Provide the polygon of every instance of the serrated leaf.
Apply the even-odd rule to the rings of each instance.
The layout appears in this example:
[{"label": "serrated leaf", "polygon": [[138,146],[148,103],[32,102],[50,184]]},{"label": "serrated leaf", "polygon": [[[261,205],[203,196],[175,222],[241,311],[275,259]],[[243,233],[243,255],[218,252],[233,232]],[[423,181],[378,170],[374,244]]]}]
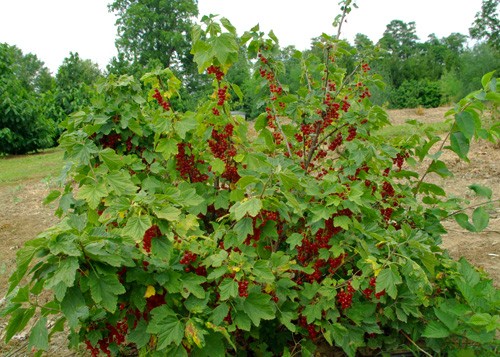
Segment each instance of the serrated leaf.
[{"label": "serrated leaf", "polygon": [[206,278],[195,274],[189,274],[184,276],[182,281],[184,290],[183,295],[185,298],[192,294],[198,298],[202,299],[205,298],[206,293],[204,289],[201,285],[206,281]]},{"label": "serrated leaf", "polygon": [[157,335],[158,341],[157,350],[164,350],[172,344],[179,346],[184,336],[185,324],[176,316],[175,316],[169,308],[165,306],[162,306],[151,310],[152,318],[146,330],[149,333]]},{"label": "serrated leaf", "polygon": [[248,317],[250,318],[254,325],[258,327],[262,319],[267,320],[272,320],[275,316],[275,312],[273,306],[270,302],[271,297],[267,294],[257,293],[252,292],[245,299],[243,304],[243,308]]},{"label": "serrated leaf", "polygon": [[89,309],[87,305],[84,297],[79,287],[73,287],[68,289],[61,303],[61,310],[66,318],[68,322],[69,327],[76,328],[79,324],[80,317],[83,320],[89,316]]},{"label": "serrated leaf", "polygon": [[222,303],[214,309],[212,311],[211,316],[211,320],[215,325],[219,325],[223,322],[224,318],[228,315],[229,311],[229,307],[226,303]]},{"label": "serrated leaf", "polygon": [[9,321],[7,327],[5,331],[5,341],[8,343],[12,338],[15,334],[23,330],[26,326],[33,316],[35,312],[35,307],[31,307],[27,309],[23,308],[19,308],[13,312]]},{"label": "serrated leaf", "polygon": [[468,141],[470,141],[473,137],[475,133],[475,122],[473,116],[468,112],[466,110],[455,115],[455,119],[457,126],[459,130]]},{"label": "serrated leaf", "polygon": [[469,160],[467,156],[470,148],[470,142],[465,136],[462,132],[455,132],[451,134],[450,139],[451,146],[449,148],[454,152],[462,159],[467,162],[469,162]]},{"label": "serrated leaf", "polygon": [[152,225],[150,217],[146,215],[141,216],[134,216],[129,218],[126,225],[123,229],[123,234],[132,238],[136,242],[142,241],[144,234]]},{"label": "serrated leaf", "polygon": [[122,171],[116,171],[112,172],[105,176],[104,181],[111,188],[109,189],[119,195],[131,195],[135,194],[137,190],[137,186],[133,184],[131,179],[130,174]]},{"label": "serrated leaf", "polygon": [[227,300],[231,297],[235,298],[238,294],[238,286],[237,282],[232,279],[224,279],[219,286],[220,296],[220,300],[223,301]]},{"label": "serrated leaf", "polygon": [[79,262],[77,258],[73,257],[67,257],[66,259],[62,259],[60,263],[56,268],[56,270],[54,274],[51,278],[47,280],[46,284],[46,288],[50,289],[56,286],[57,284],[62,283],[67,287],[72,287],[74,283],[75,279],[76,273],[79,267]]},{"label": "serrated leaf", "polygon": [[472,222],[475,228],[476,233],[477,232],[481,232],[482,231],[488,226],[489,222],[489,216],[488,212],[483,208],[485,207],[478,207],[473,211],[472,218]]},{"label": "serrated leaf", "polygon": [[127,341],[133,343],[137,346],[138,350],[147,345],[147,344],[150,340],[151,335],[147,332],[147,328],[148,324],[145,320],[141,319],[137,324],[136,328],[131,331],[127,336]]},{"label": "serrated leaf", "polygon": [[61,196],[61,192],[58,190],[53,190],[47,195],[43,201],[43,205],[47,205],[56,200]]},{"label": "serrated leaf", "polygon": [[457,213],[459,214],[455,214],[454,217],[457,223],[463,228],[469,230],[467,231],[475,232],[476,230],[474,226],[470,223],[467,214],[463,213]]},{"label": "serrated leaf", "polygon": [[119,169],[124,166],[123,157],[117,154],[113,149],[109,148],[105,148],[99,152],[99,156],[101,160],[109,170],[115,170]]},{"label": "serrated leaf", "polygon": [[258,260],[254,263],[252,271],[256,278],[256,281],[261,282],[269,283],[274,282],[275,278],[271,268],[269,266],[269,262],[266,260]]},{"label": "serrated leaf", "polygon": [[397,285],[402,284],[402,279],[395,265],[391,265],[391,266],[382,270],[379,274],[376,279],[376,291],[377,293],[385,290],[388,295],[394,299],[397,297]]},{"label": "serrated leaf", "polygon": [[211,167],[211,171],[219,175],[220,175],[225,172],[226,166],[226,165],[224,161],[218,158],[214,158],[210,163]]},{"label": "serrated leaf", "polygon": [[335,227],[340,227],[345,230],[348,230],[351,223],[351,221],[348,216],[336,216],[335,218],[334,216],[334,221],[333,223]]},{"label": "serrated leaf", "polygon": [[298,245],[301,245],[301,243],[304,238],[301,234],[297,233],[293,233],[287,238],[286,242],[290,245],[290,249],[296,249],[294,248]]},{"label": "serrated leaf", "polygon": [[196,118],[192,117],[187,117],[182,120],[180,120],[174,123],[174,129],[181,139],[185,139],[187,133],[197,128],[198,124]]},{"label": "serrated leaf", "polygon": [[430,321],[427,325],[422,335],[423,337],[432,338],[445,338],[449,336],[450,332],[447,327],[443,324],[439,322],[435,321]]},{"label": "serrated leaf", "polygon": [[262,203],[260,199],[256,197],[253,197],[249,199],[242,202],[238,202],[230,208],[230,212],[234,212],[235,218],[237,221],[241,220],[247,214],[254,218],[259,213],[262,208]]},{"label": "serrated leaf", "polygon": [[100,305],[110,312],[116,311],[118,296],[125,293],[125,288],[119,281],[117,274],[110,273],[108,274],[99,274],[99,275],[92,271],[89,275],[89,285],[92,298],[96,304]]},{"label": "serrated leaf", "polygon": [[237,222],[234,227],[234,230],[237,234],[239,243],[244,243],[242,242],[246,239],[248,235],[253,234],[254,231],[253,226],[253,221],[250,217],[245,217]]},{"label": "serrated leaf", "polygon": [[444,178],[448,177],[453,176],[444,162],[440,160],[434,160],[429,167],[428,172],[434,172],[438,174],[440,176]]},{"label": "serrated leaf", "polygon": [[153,212],[158,218],[163,219],[170,221],[178,221],[180,217],[181,213],[181,210],[172,206],[164,206],[160,207],[157,207],[153,208]]},{"label": "serrated leaf", "polygon": [[172,156],[177,154],[178,152],[177,141],[174,140],[169,138],[162,138],[158,140],[158,143],[155,150],[160,153],[161,153],[164,158],[168,159]]},{"label": "serrated leaf", "polygon": [[473,184],[469,186],[468,187],[468,188],[475,192],[477,196],[488,198],[486,199],[491,199],[492,197],[492,190],[488,187],[483,186],[478,184]]},{"label": "serrated leaf", "polygon": [[42,350],[46,351],[49,347],[48,335],[47,322],[47,317],[40,317],[40,318],[30,331],[28,347],[28,350],[31,350],[33,348],[38,350]]},{"label": "serrated leaf", "polygon": [[78,190],[76,197],[78,199],[82,199],[86,201],[91,209],[96,209],[100,203],[102,198],[106,196],[108,193],[104,182],[101,181],[97,183],[87,184],[82,185]]}]

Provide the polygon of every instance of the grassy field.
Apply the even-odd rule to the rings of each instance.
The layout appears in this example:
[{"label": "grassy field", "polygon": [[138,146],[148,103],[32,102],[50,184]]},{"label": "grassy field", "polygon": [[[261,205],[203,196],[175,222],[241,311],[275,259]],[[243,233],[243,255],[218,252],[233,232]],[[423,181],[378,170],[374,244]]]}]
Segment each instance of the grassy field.
[{"label": "grassy field", "polygon": [[64,152],[60,149],[49,149],[36,154],[14,156],[0,157],[0,186],[13,185],[19,184],[26,180],[47,179],[58,177],[63,166],[63,156]]}]

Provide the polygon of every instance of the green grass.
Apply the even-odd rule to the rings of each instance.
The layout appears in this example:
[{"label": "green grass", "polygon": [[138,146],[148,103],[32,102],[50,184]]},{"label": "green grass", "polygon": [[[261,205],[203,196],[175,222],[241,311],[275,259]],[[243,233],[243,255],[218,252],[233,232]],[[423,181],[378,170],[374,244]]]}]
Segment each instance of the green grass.
[{"label": "green grass", "polygon": [[41,180],[50,177],[58,177],[63,166],[63,156],[64,152],[60,149],[49,149],[36,154],[14,156],[0,157],[0,186],[15,185],[30,180]]},{"label": "green grass", "polygon": [[425,137],[425,131],[431,129],[437,135],[444,133],[448,131],[450,127],[450,123],[446,123],[444,122],[427,123],[419,125],[420,126],[405,123],[398,125],[387,126],[377,131],[375,134],[381,136],[389,138],[406,138],[412,135],[417,134]]}]

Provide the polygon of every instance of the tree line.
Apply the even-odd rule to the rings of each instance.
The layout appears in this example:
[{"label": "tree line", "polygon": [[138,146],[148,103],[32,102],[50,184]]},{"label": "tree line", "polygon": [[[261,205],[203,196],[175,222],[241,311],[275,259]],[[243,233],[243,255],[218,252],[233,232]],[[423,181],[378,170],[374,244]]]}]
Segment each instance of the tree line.
[{"label": "tree line", "polygon": [[[107,76],[131,75],[139,77],[148,71],[161,67],[170,67],[185,84],[174,105],[181,110],[194,110],[200,100],[211,93],[211,83],[206,74],[198,73],[191,54],[191,29],[198,14],[197,0],[164,1],[160,0],[115,0],[108,6],[110,11],[116,14],[118,35],[116,41],[117,54],[103,71],[89,59],[81,59],[78,53],[70,53],[53,76],[36,54],[25,54],[14,45],[0,44],[0,154],[21,154],[54,146],[60,134],[59,123],[72,113],[88,105],[92,99],[93,88],[100,79]],[[369,89],[374,103],[391,108],[434,107],[454,102],[481,85],[480,80],[483,74],[500,68],[500,23],[497,12],[498,4],[497,0],[483,0],[482,7],[471,26],[469,36],[453,33],[443,39],[431,34],[424,43],[417,38],[415,22],[390,21],[381,39],[374,43],[366,34],[357,34],[353,43],[343,42],[345,51],[357,51],[358,55],[369,59],[371,68],[380,75],[380,85]],[[233,93],[233,108],[245,111],[250,119],[255,117],[261,109],[262,97],[255,87],[259,74],[241,48],[238,62],[228,73],[229,79],[240,87],[244,100]],[[279,74],[279,82],[292,93],[300,87],[300,60],[295,56],[296,50],[292,45],[278,50],[284,65]],[[311,52],[321,52],[315,45],[318,39],[312,39]],[[342,63],[347,72],[352,69],[353,63]],[[472,46],[467,43],[471,38],[478,41]]]}]

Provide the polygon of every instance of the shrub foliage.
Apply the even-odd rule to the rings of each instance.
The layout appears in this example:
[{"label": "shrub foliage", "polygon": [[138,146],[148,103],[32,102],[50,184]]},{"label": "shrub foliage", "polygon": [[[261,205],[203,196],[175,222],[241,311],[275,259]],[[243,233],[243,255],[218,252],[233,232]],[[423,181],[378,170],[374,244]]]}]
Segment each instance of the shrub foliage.
[{"label": "shrub foliage", "polygon": [[[454,261],[439,246],[443,219],[453,216],[470,230],[479,231],[486,227],[489,217],[483,205],[475,209],[470,220],[461,210],[463,202],[446,198],[443,188],[424,181],[428,174],[451,175],[438,153],[450,149],[466,161],[470,141],[476,138],[498,141],[499,129],[482,127],[480,116],[484,100],[499,102],[495,80],[491,73],[483,78],[484,89],[462,100],[450,113],[450,145],[430,156],[430,149],[441,141],[430,132],[426,138],[413,136],[393,144],[372,133],[389,122],[384,110],[370,103],[370,87],[381,83],[370,71],[369,58],[360,58],[346,43],[324,35],[317,44],[323,51],[323,56],[293,54],[301,64],[301,88],[293,95],[277,79],[282,66],[275,56],[280,51],[275,36],[264,37],[257,27],[237,38],[235,29],[226,19],[203,18],[203,26],[194,27],[192,52],[200,72],[207,72],[213,80],[213,94],[194,112],[178,112],[170,101],[178,94],[181,83],[168,68],[147,74],[139,81],[129,76],[110,77],[96,88],[98,93],[89,109],[75,114],[67,120],[60,144],[66,150],[67,183],[61,191],[53,191],[45,201],[59,200],[60,223],[26,244],[18,253],[18,268],[12,276],[4,315],[11,316],[5,337],[8,341],[36,315],[29,344],[40,352],[47,349],[51,335],[69,326],[71,347],[84,342],[93,355],[118,355],[121,349],[133,346],[141,356],[310,355],[321,345],[337,346],[350,356],[363,349],[390,351],[400,347],[434,353],[474,349],[494,353],[499,295],[487,278],[464,260]],[[268,93],[264,109],[253,126],[230,114],[230,95],[239,96],[242,91],[225,77],[243,45],[255,62],[255,74],[260,90]],[[348,72],[337,64],[342,56],[355,57],[353,70]],[[421,177],[411,166],[430,157],[431,165]],[[491,201],[491,191],[476,184],[474,192]],[[47,331],[47,318],[55,313],[60,319]],[[40,298],[44,289],[53,292],[48,303]]]}]

